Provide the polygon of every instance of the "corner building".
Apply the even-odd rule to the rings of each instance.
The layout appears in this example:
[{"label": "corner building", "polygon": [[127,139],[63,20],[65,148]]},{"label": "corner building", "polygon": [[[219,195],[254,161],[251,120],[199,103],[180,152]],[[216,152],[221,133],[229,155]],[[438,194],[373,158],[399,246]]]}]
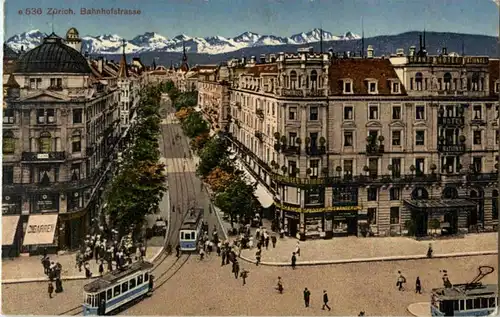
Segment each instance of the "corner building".
[{"label": "corner building", "polygon": [[375,58],[373,48],[368,47],[365,58],[360,58],[304,51],[293,54],[263,56],[258,60],[233,60],[228,63],[230,74],[230,121],[228,135],[243,158],[247,168],[267,189],[274,199],[275,221],[290,235],[303,239],[352,235],[367,235],[384,236],[406,234],[425,235],[440,229],[444,234],[494,229],[498,222],[498,192],[496,188],[498,161],[498,61],[483,57],[448,55],[445,48],[440,56],[429,56],[422,45],[418,51],[411,47],[407,56],[402,49],[389,58]]},{"label": "corner building", "polygon": [[119,114],[117,78],[105,79],[78,50],[78,32],[74,29],[69,29],[66,41],[53,33],[45,39],[41,45],[21,55],[17,61],[4,86],[5,104],[3,115],[3,154],[2,205],[3,211],[2,230],[12,241],[3,241],[3,248],[8,246],[13,255],[20,252],[35,252],[42,247],[51,250],[78,248],[88,229],[95,224],[102,188],[109,175],[108,171],[118,148],[120,118]]}]

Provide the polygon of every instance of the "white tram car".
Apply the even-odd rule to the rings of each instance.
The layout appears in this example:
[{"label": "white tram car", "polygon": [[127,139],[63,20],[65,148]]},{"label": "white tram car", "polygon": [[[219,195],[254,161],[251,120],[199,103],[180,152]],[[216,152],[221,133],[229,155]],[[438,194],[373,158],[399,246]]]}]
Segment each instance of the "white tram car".
[{"label": "white tram car", "polygon": [[138,261],[121,270],[115,270],[104,275],[85,285],[84,292],[83,315],[86,316],[106,315],[128,303],[141,297],[152,291],[153,283],[153,276],[150,274],[154,264],[143,261]]},{"label": "white tram car", "polygon": [[192,252],[197,250],[198,242],[203,234],[202,230],[203,226],[203,219],[204,209],[200,208],[190,210],[188,216],[184,221],[179,231],[179,238],[180,250],[184,252]]}]

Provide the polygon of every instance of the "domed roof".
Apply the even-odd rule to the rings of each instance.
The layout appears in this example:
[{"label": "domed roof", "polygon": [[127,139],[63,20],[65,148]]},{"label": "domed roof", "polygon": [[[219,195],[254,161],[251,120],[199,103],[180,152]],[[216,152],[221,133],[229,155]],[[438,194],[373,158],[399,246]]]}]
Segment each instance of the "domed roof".
[{"label": "domed roof", "polygon": [[55,34],[53,33],[45,38],[43,43],[37,47],[29,51],[22,55],[17,62],[15,73],[69,73],[90,74],[91,70],[85,57],[76,50],[63,43],[63,40]]},{"label": "domed roof", "polygon": [[66,36],[67,40],[69,38],[79,38],[79,33],[76,28],[72,27],[67,31]]}]

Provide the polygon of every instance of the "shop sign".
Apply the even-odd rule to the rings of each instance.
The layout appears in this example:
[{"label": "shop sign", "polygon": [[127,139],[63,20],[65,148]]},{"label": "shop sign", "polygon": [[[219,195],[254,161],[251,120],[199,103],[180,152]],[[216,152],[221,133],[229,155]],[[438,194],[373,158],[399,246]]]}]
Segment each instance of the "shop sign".
[{"label": "shop sign", "polygon": [[32,234],[45,233],[49,233],[54,231],[54,225],[52,224],[49,224],[45,225],[29,225],[27,231],[27,233]]},{"label": "shop sign", "polygon": [[55,209],[55,204],[54,197],[46,195],[42,195],[40,200],[37,201],[37,206],[38,210],[50,210]]},{"label": "shop sign", "polygon": [[335,206],[319,208],[309,208],[305,209],[294,207],[284,205],[277,203],[275,203],[276,207],[286,211],[291,211],[299,213],[318,213],[332,211],[334,212],[339,211],[356,211],[361,210],[361,207],[356,205],[354,206]]}]

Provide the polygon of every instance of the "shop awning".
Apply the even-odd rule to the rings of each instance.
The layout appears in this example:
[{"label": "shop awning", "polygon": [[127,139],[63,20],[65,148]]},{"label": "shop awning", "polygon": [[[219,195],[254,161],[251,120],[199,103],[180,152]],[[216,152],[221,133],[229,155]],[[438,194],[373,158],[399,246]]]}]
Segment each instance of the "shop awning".
[{"label": "shop awning", "polygon": [[21,216],[16,216],[12,215],[14,216],[2,216],[2,246],[6,246],[14,244],[15,235],[17,230],[20,217]]},{"label": "shop awning", "polygon": [[415,209],[455,209],[468,208],[466,209],[476,208],[476,204],[474,202],[464,199],[423,199],[419,200],[404,200],[405,204],[409,207]]},{"label": "shop awning", "polygon": [[274,204],[274,201],[273,197],[265,187],[258,182],[253,175],[248,172],[244,164],[237,159],[235,162],[235,167],[243,172],[245,181],[250,185],[256,184],[255,196],[262,206],[262,207],[267,208]]},{"label": "shop awning", "polygon": [[57,225],[58,214],[43,214],[41,215],[30,215],[27,226],[23,244],[24,246],[31,245],[48,245],[53,244],[54,237]]},{"label": "shop awning", "polygon": [[264,186],[260,184],[257,184],[255,192],[255,195],[259,201],[262,206],[262,207],[267,208],[274,204],[274,200],[272,196]]}]

